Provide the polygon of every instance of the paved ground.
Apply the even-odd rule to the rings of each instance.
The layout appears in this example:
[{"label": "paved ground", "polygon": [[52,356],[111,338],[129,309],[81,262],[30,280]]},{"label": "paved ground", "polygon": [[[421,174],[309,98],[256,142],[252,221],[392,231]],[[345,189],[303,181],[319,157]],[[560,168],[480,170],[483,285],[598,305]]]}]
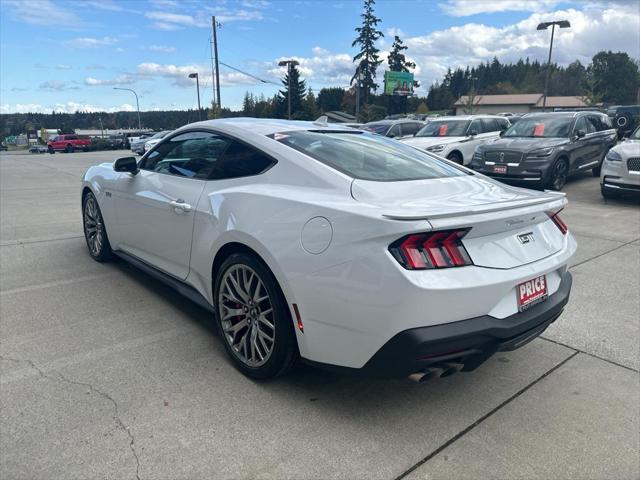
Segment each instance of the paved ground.
[{"label": "paved ground", "polygon": [[564,217],[579,241],[579,251],[572,267],[575,285],[570,303],[561,319],[540,338],[518,351],[498,355],[474,373],[456,375],[420,386],[406,381],[370,381],[345,378],[302,367],[291,376],[271,383],[257,383],[240,376],[228,363],[206,313],[153,280],[122,263],[99,265],[87,256],[80,221],[78,180],[89,164],[114,158],[114,152],[44,155],[1,155],[0,160],[0,477],[4,479],[62,479],[339,478],[350,479],[523,478],[640,479],[640,347],[640,207],[632,202],[606,202],[600,197],[597,179],[585,176],[573,181],[566,187],[571,203]]}]

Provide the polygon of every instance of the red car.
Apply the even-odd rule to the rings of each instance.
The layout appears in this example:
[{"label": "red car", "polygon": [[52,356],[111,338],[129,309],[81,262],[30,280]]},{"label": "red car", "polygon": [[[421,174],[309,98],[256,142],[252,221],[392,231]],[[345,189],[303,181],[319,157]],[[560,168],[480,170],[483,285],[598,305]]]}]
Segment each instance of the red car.
[{"label": "red car", "polygon": [[69,153],[71,153],[78,149],[88,152],[91,146],[91,141],[89,137],[72,134],[57,135],[53,140],[49,141],[47,145],[49,153],[53,154],[56,151],[63,151]]}]

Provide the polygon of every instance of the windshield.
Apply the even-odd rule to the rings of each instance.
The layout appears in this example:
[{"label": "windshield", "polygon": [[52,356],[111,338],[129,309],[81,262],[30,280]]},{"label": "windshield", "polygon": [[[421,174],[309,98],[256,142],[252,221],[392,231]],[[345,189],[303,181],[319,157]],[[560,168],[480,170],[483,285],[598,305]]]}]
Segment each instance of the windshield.
[{"label": "windshield", "polygon": [[381,136],[360,132],[310,131],[303,130],[273,134],[270,137],[300,152],[353,178],[374,181],[401,181],[449,177],[465,175],[466,173],[442,160],[404,144]]},{"label": "windshield", "polygon": [[161,131],[148,138],[149,140],[154,139],[160,139],[164,137],[170,131]]},{"label": "windshield", "polygon": [[630,135],[629,139],[630,138],[634,140],[640,140],[640,127],[639,127]]},{"label": "windshield", "polygon": [[437,120],[435,121],[431,121],[416,134],[417,137],[444,137],[465,136],[470,121],[464,120]]},{"label": "windshield", "polygon": [[556,138],[565,138],[569,137],[570,128],[572,121],[572,117],[568,116],[539,116],[541,117],[523,118],[509,128],[503,135],[503,137],[525,137]]},{"label": "windshield", "polygon": [[386,133],[389,128],[391,124],[385,123],[378,123],[374,124],[366,124],[361,127],[362,129],[375,133],[382,135]]}]

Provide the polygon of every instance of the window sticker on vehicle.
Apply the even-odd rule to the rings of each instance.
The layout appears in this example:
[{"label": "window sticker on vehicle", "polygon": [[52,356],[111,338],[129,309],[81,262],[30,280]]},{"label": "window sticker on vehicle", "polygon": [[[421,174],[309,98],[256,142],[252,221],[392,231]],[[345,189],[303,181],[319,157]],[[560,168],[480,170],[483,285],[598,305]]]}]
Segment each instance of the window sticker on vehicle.
[{"label": "window sticker on vehicle", "polygon": [[539,123],[534,125],[534,133],[533,135],[537,137],[544,136],[545,125],[543,123]]},{"label": "window sticker on vehicle", "polygon": [[444,124],[440,126],[438,132],[438,136],[446,136],[447,131],[448,129],[448,125],[446,124]]}]

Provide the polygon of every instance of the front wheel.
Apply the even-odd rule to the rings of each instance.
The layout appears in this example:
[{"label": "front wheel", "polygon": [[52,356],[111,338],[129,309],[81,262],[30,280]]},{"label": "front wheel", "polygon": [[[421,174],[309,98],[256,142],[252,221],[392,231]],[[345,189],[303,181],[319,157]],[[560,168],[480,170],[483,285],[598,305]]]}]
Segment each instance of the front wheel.
[{"label": "front wheel", "polygon": [[216,321],[226,349],[236,368],[246,375],[256,379],[268,379],[285,374],[295,365],[298,355],[294,329],[289,309],[282,292],[274,276],[262,262],[252,255],[241,253],[228,256],[219,269],[215,279],[214,294]]},{"label": "front wheel", "polygon": [[463,163],[463,160],[461,155],[460,154],[456,152],[451,152],[447,157],[447,159],[460,165],[464,164]]},{"label": "front wheel", "polygon": [[564,159],[561,158],[555,162],[551,169],[547,183],[546,187],[553,190],[559,191],[565,186],[567,179],[569,167],[568,166],[568,162]]},{"label": "front wheel", "polygon": [[111,258],[112,252],[108,238],[103,218],[97,201],[93,193],[89,193],[84,197],[83,204],[83,224],[85,237],[89,252],[92,258],[99,262],[105,262]]}]

